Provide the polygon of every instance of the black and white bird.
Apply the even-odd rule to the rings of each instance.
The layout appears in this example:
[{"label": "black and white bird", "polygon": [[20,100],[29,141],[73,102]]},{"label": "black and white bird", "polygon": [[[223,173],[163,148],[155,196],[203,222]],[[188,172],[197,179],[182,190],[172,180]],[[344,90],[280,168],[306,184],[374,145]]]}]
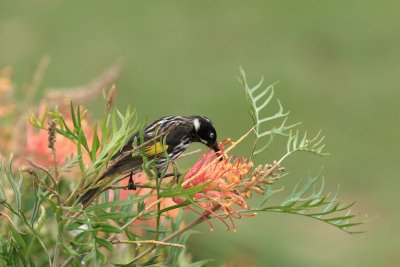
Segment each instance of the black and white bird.
[{"label": "black and white bird", "polygon": [[173,161],[179,157],[188,147],[192,142],[200,142],[212,149],[218,154],[220,150],[217,141],[217,133],[212,123],[207,117],[201,116],[168,116],[159,119],[150,124],[142,131],[137,131],[126,143],[112,158],[108,168],[97,178],[94,187],[89,189],[79,198],[79,202],[84,206],[91,202],[98,193],[100,188],[95,185],[101,183],[106,179],[112,179],[119,175],[130,175],[129,185],[130,189],[136,189],[132,179],[132,175],[142,170],[143,159],[143,155],[132,156],[132,150],[134,146],[143,145],[146,157],[154,162],[159,175],[166,167],[168,163]]}]

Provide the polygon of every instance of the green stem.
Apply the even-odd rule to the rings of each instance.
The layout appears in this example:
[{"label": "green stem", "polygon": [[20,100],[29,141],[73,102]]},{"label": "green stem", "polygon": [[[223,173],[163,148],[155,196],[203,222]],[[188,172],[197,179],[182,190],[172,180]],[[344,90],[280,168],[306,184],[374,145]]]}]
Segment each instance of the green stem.
[{"label": "green stem", "polygon": [[[159,235],[160,221],[161,215],[160,211],[161,207],[161,202],[158,202],[157,205],[157,210],[156,227],[155,240],[158,240]],[[157,196],[157,200],[161,199],[160,198],[159,196],[160,190],[160,183],[161,179],[160,178],[156,178],[157,184],[157,190],[156,188]]]},{"label": "green stem", "polygon": [[[160,241],[161,242],[167,242],[172,239],[188,230],[205,221],[206,217],[199,217],[198,219],[187,225],[181,229],[173,233]],[[142,258],[153,251],[157,246],[158,248],[158,244],[153,244],[152,246],[145,251],[140,254],[133,259],[129,264],[131,264]]]},{"label": "green stem", "polygon": [[[204,214],[191,223],[182,228],[166,237],[163,239],[159,241],[161,242],[167,242],[172,239],[180,235],[190,229],[194,227],[203,222],[210,217],[211,213],[210,211],[207,211],[203,213]],[[153,251],[158,245],[154,243],[151,247],[134,258],[129,264],[131,264],[138,260],[142,258]],[[217,210],[222,206],[218,205],[211,210],[213,211]]]},{"label": "green stem", "polygon": [[137,241],[129,240],[118,240],[118,241],[114,243],[118,243],[133,244],[139,244],[137,245],[146,244],[153,244],[165,246],[170,246],[174,247],[185,248],[185,245],[173,243],[164,242],[155,240],[141,240]]}]

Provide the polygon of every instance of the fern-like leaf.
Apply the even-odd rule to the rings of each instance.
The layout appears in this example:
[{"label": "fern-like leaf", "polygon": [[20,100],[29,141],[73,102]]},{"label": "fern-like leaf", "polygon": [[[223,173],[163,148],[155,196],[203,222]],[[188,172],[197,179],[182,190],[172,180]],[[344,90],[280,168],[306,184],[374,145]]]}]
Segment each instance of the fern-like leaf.
[{"label": "fern-like leaf", "polygon": [[339,193],[339,187],[336,193],[331,198],[331,193],[324,193],[324,180],[321,172],[314,176],[309,176],[301,186],[297,185],[293,191],[280,205],[260,208],[258,211],[279,212],[300,215],[308,217],[327,223],[344,231],[350,234],[360,234],[366,231],[354,228],[365,223],[365,221],[359,220],[355,220],[356,214],[352,213],[351,208],[355,203],[354,202],[347,204],[342,202],[338,199]]},{"label": "fern-like leaf", "polygon": [[[274,87],[276,83],[264,88],[262,87],[263,83],[263,78],[257,85],[250,87],[247,81],[246,75],[243,69],[240,69],[241,76],[239,80],[244,87],[249,107],[249,112],[253,120],[256,138],[253,149],[253,155],[263,152],[271,143],[275,135],[288,135],[287,131],[299,124],[300,123],[287,125],[287,121],[289,112],[285,112],[279,100],[276,101],[278,105],[279,109],[275,114],[269,116],[265,115],[265,111],[274,97]],[[269,137],[265,144],[258,148],[257,145],[260,139]],[[273,125],[271,129],[265,130],[264,129],[267,124]],[[280,122],[277,126],[273,124]]]},{"label": "fern-like leaf", "polygon": [[288,135],[288,139],[287,144],[286,153],[278,162],[280,165],[284,159],[296,152],[301,151],[308,152],[316,155],[325,156],[330,154],[326,152],[325,153],[324,149],[326,145],[323,142],[326,136],[321,136],[321,132],[318,132],[317,135],[310,139],[307,138],[307,131],[302,135],[300,135],[299,131],[290,131]]}]

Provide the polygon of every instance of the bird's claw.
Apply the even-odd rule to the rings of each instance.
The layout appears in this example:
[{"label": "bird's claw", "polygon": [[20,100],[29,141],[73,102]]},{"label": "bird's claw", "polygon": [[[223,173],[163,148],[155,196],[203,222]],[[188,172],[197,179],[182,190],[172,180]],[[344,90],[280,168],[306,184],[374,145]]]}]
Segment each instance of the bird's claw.
[{"label": "bird's claw", "polygon": [[136,185],[133,180],[132,175],[133,177],[133,173],[131,173],[129,178],[128,187],[129,190],[135,190],[137,189]]}]

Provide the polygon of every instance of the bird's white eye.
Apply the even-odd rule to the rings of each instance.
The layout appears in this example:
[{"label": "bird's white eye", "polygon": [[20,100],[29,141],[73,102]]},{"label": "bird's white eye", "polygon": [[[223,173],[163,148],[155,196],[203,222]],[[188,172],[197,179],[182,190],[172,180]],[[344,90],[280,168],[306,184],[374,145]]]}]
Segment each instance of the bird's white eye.
[{"label": "bird's white eye", "polygon": [[214,138],[215,135],[213,135],[215,134],[211,132],[209,136],[210,136],[211,139]]}]

